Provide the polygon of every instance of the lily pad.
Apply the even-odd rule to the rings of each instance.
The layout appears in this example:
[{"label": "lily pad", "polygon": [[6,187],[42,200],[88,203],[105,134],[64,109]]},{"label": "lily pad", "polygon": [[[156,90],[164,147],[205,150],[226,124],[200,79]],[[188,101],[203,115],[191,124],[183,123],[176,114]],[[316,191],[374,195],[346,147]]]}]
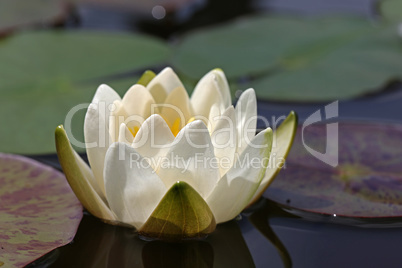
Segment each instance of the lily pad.
[{"label": "lily pad", "polygon": [[339,165],[334,168],[317,159],[307,151],[302,141],[303,134],[307,146],[318,152],[323,153],[326,147],[326,125],[322,124],[311,125],[304,129],[304,133],[299,129],[292,149],[287,160],[286,166],[268,189],[264,196],[283,205],[307,211],[338,216],[379,218],[380,217],[402,217],[402,150],[402,125],[365,123],[353,123],[341,122],[339,126]]},{"label": "lily pad", "polygon": [[379,2],[379,11],[384,18],[390,21],[393,21],[402,22],[402,1],[398,0],[383,0]]},{"label": "lily pad", "polygon": [[242,88],[249,86],[255,88],[257,96],[263,99],[285,101],[322,101],[351,98],[379,89],[392,79],[402,77],[402,47],[395,27],[375,26],[367,20],[357,17],[289,18],[281,16],[257,16],[244,18],[235,22],[218,27],[200,30],[185,36],[175,51],[173,61],[175,68],[185,75],[193,79],[210,69],[218,67],[224,69],[229,79],[236,81],[245,77],[248,82]]},{"label": "lily pad", "polygon": [[[19,34],[0,42],[0,78],[2,82],[0,86],[0,124],[8,127],[1,127],[0,132],[2,139],[0,151],[23,154],[42,154],[55,152],[53,133],[55,126],[62,124],[67,127],[65,120],[68,113],[75,106],[84,103],[90,103],[98,86],[103,83],[107,83],[111,86],[117,85],[116,90],[122,95],[130,85],[134,84],[145,69],[165,62],[170,53],[167,45],[156,39],[140,35],[130,35],[113,33],[44,31]],[[72,132],[76,140],[83,142],[83,122],[86,108],[84,104],[72,119]]]},{"label": "lily pad", "polygon": [[67,15],[67,3],[63,0],[28,0],[30,1],[22,0],[2,0],[0,3],[0,35],[8,32],[14,29],[28,26],[29,25],[34,25],[53,24],[62,22]]},{"label": "lily pad", "polygon": [[63,174],[53,169],[25,157],[5,154],[0,154],[0,246],[0,263],[6,267],[22,267],[50,251],[71,242],[76,232],[82,216],[82,207],[69,186]]}]

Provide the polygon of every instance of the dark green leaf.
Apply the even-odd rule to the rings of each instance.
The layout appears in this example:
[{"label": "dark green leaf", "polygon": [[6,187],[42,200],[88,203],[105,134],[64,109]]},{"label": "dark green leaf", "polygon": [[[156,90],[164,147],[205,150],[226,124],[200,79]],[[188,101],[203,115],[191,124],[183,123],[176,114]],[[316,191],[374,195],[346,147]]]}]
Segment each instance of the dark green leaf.
[{"label": "dark green leaf", "polygon": [[367,20],[357,17],[293,18],[274,16],[256,16],[243,19],[223,26],[196,31],[184,37],[174,53],[173,64],[178,71],[193,79],[216,67],[222,68],[230,79],[237,81],[244,76],[248,82],[238,87],[243,88],[254,87],[259,98],[271,100],[302,101],[323,101],[350,98],[379,89],[392,79],[402,77],[402,45],[398,36],[396,27],[387,28],[380,25],[374,25]]},{"label": "dark green leaf", "polygon": [[402,22],[402,1],[398,0],[381,0],[383,1],[379,1],[379,10],[382,16],[387,20],[391,21]]},{"label": "dark green leaf", "polygon": [[256,90],[258,97],[271,100],[302,101],[326,101],[356,97],[363,94],[380,90],[393,79],[402,78],[402,45],[397,35],[396,28],[371,28],[367,31],[350,35],[344,40],[322,40],[329,43],[329,48],[323,43],[318,43],[313,55],[309,55],[306,50],[297,55],[288,56],[284,62],[283,71],[279,71],[271,76],[265,76],[250,83]]},{"label": "dark green leaf", "polygon": [[[4,127],[0,128],[0,136],[2,140],[0,151],[26,154],[55,153],[53,134],[54,127],[63,123],[67,127],[65,120],[69,110],[81,103],[90,103],[98,86],[103,83],[108,83],[112,86],[117,85],[116,89],[122,96],[129,86],[137,82],[139,76],[135,75],[130,78],[115,76],[119,74],[125,74],[131,71],[142,71],[145,66],[161,65],[169,55],[169,50],[165,44],[154,39],[137,35],[112,34],[89,32],[59,32],[51,31],[19,34],[0,43],[0,84],[0,122]],[[72,130],[75,138],[83,142],[83,120],[86,109],[84,104],[72,119]]]}]

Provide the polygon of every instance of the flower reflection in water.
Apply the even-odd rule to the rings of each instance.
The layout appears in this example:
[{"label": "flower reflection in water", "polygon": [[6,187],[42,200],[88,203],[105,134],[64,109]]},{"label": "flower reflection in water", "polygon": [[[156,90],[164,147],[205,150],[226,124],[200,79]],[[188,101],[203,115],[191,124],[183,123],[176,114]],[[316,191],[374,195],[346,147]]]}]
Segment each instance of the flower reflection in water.
[{"label": "flower reflection in water", "polygon": [[[253,259],[239,227],[239,222],[233,220],[223,224],[218,225],[216,231],[203,240],[199,240],[176,243],[171,243],[160,241],[146,241],[139,239],[132,229],[105,224],[87,213],[81,223],[73,243],[55,250],[28,266],[26,268],[41,267],[86,267],[90,268],[127,267],[240,267],[255,267]],[[271,201],[263,199],[245,212],[246,216],[242,221],[249,220],[259,232],[273,244],[277,250],[285,267],[292,267],[292,260],[287,250],[269,225],[269,218],[274,217],[296,217],[280,209]]]},{"label": "flower reflection in water", "polygon": [[178,243],[171,243],[159,241],[142,241],[132,229],[105,224],[92,216],[85,214],[73,243],[55,250],[32,264],[28,268],[37,267],[38,265],[56,267],[78,267],[99,268],[118,267],[122,268],[129,267],[240,267],[246,268],[255,266],[251,255],[236,221],[232,221],[218,225],[217,230],[204,240],[189,241]]}]

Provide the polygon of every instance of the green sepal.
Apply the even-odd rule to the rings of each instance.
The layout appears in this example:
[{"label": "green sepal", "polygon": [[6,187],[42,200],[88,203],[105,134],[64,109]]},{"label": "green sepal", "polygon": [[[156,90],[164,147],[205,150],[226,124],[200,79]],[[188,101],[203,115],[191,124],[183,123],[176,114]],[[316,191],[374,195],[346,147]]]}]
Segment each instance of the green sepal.
[{"label": "green sepal", "polygon": [[153,71],[149,70],[148,70],[144,72],[138,81],[137,84],[144,85],[142,86],[146,87],[156,75]]},{"label": "green sepal", "polygon": [[215,217],[209,207],[202,197],[186,182],[178,181],[173,185],[162,199],[147,221],[139,231],[139,235],[145,237],[158,240],[175,241],[191,239],[200,239],[205,237],[214,231],[216,227]]},{"label": "green sepal", "polygon": [[92,172],[89,170],[84,170],[84,166],[80,165],[78,161],[83,161],[73,149],[68,138],[65,130],[62,125],[61,125],[56,128],[55,133],[56,147],[58,158],[64,173],[70,186],[79,200],[86,209],[93,215],[104,220],[112,222],[115,221],[115,217],[108,207],[91,185],[87,177],[90,175],[85,172]]},{"label": "green sepal", "polygon": [[[298,118],[297,114],[293,111],[291,111],[284,121],[280,125],[276,130],[274,134],[275,136],[275,142],[276,146],[272,149],[271,154],[274,154],[276,158],[280,160],[280,161],[276,163],[274,167],[267,168],[265,172],[265,177],[269,178],[266,184],[263,189],[258,189],[257,192],[249,204],[250,205],[256,202],[262,195],[268,187],[274,180],[277,175],[285,164],[285,160],[293,144],[297,130],[298,122]],[[262,183],[264,183],[264,178]]]},{"label": "green sepal", "polygon": [[279,147],[282,145],[284,149],[282,152],[279,148],[277,156],[283,156],[282,161],[279,165],[281,168],[277,168],[272,176],[271,183],[279,172],[284,165],[287,157],[292,147],[295,137],[297,131],[298,123],[298,118],[297,114],[293,111],[291,111],[284,121],[281,124],[276,131],[275,136],[276,134],[276,143]]}]

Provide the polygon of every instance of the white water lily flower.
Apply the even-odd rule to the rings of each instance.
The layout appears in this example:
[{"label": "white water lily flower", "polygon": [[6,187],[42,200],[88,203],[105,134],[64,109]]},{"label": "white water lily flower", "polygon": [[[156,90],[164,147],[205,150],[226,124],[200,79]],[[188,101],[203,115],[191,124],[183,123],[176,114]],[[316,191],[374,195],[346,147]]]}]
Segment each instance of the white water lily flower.
[{"label": "white water lily flower", "polygon": [[[199,81],[190,99],[180,80],[171,68],[166,68],[156,76],[149,72],[140,79],[139,83],[131,87],[122,98],[111,88],[102,84],[96,92],[85,118],[84,130],[87,154],[91,169],[73,150],[62,126],[56,128],[56,142],[59,159],[70,185],[86,209],[95,216],[107,221],[133,226],[144,236],[166,239],[181,239],[204,236],[216,229],[214,225],[233,219],[247,206],[259,198],[281,167],[293,140],[297,122],[293,111],[277,130],[274,146],[272,129],[268,128],[255,135],[257,112],[256,97],[253,89],[248,89],[240,96],[237,105],[233,107],[227,80],[222,70],[214,69]],[[271,151],[275,153],[277,163],[272,165]]]}]

